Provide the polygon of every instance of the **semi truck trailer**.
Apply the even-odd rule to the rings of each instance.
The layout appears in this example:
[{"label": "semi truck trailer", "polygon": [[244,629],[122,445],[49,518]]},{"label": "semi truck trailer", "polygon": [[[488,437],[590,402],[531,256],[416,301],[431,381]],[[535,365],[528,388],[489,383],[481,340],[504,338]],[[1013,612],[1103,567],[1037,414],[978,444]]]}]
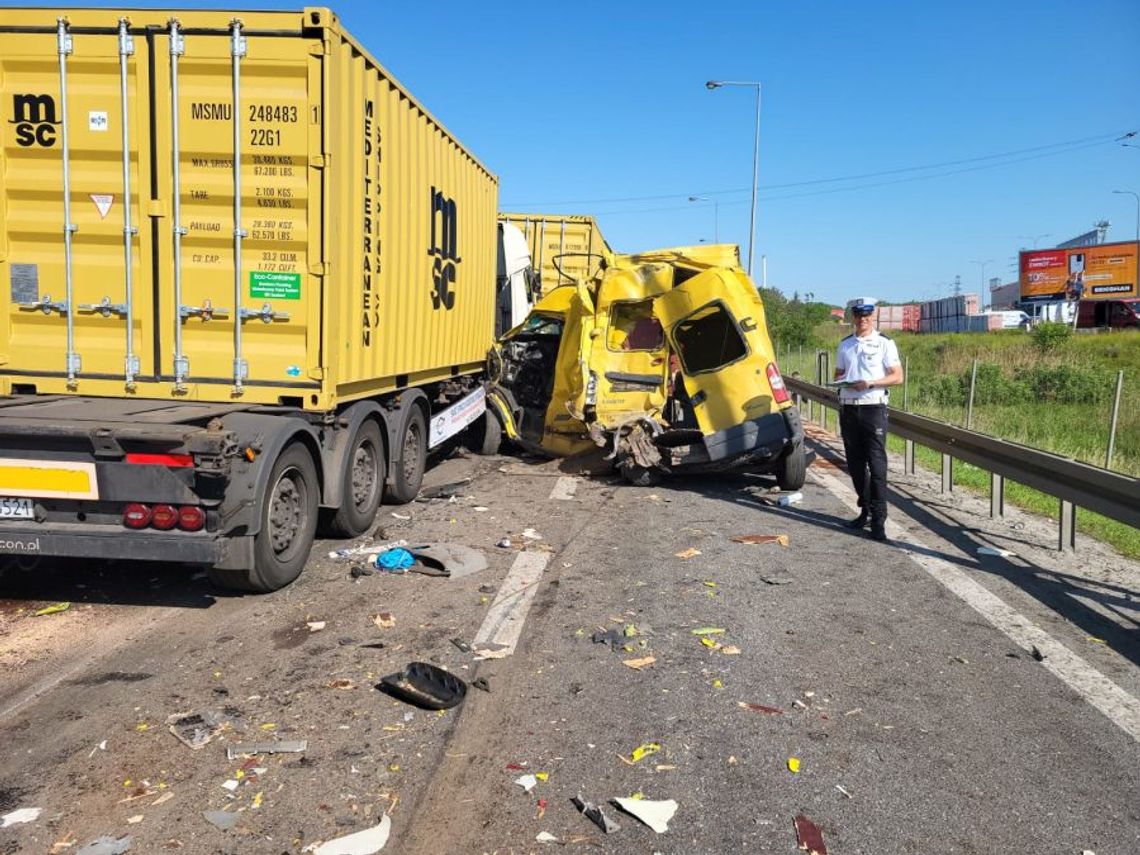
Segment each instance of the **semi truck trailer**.
[{"label": "semi truck trailer", "polygon": [[503,271],[496,178],[323,8],[288,12],[6,9],[0,25],[0,107],[6,110],[0,166],[0,555],[133,559],[206,565],[219,585],[260,592],[281,588],[301,573],[318,529],[349,537],[368,531],[381,500],[405,503],[418,494],[429,448],[487,420],[483,371],[498,323],[519,313],[508,301],[528,292],[514,234],[511,270]]}]

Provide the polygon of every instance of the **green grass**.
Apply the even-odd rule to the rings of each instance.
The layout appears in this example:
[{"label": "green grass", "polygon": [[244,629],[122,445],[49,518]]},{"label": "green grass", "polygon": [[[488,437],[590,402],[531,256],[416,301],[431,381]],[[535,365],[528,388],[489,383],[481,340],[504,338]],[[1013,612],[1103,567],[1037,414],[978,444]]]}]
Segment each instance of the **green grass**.
[{"label": "green grass", "polygon": [[[1095,334],[1076,334],[1050,352],[1037,348],[1028,334],[1017,330],[988,333],[940,334],[892,334],[908,367],[906,401],[908,410],[961,426],[966,424],[969,378],[975,358],[980,366],[971,426],[974,430],[1104,467],[1116,371],[1124,370],[1124,382],[1111,469],[1140,477],[1140,335],[1133,331]],[[1140,558],[1140,530],[1080,509],[1077,531],[1112,545],[1129,558]],[[1007,481],[1006,501],[1021,508],[1056,517],[1058,499]],[[778,350],[782,371],[814,381],[816,376],[815,350]],[[989,490],[989,474],[979,468],[955,461],[955,485],[985,493]],[[834,344],[848,331],[828,324],[816,330],[834,360]],[[940,454],[918,447],[915,460],[925,468],[940,471]],[[902,407],[904,395],[897,388],[892,395],[892,405]],[[902,452],[902,440],[892,437],[891,450]]]}]

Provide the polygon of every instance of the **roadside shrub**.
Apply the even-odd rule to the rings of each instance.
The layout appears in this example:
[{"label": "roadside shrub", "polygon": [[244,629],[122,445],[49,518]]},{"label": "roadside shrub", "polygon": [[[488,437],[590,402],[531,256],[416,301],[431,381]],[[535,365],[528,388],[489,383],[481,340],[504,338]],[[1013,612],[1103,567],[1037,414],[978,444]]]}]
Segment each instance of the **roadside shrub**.
[{"label": "roadside shrub", "polygon": [[1098,367],[1086,367],[1063,364],[1049,367],[1042,366],[1017,370],[1015,376],[1016,382],[1027,391],[1026,400],[1073,404],[1102,404],[1110,401],[1115,387],[1115,374],[1110,370]]},{"label": "roadside shrub", "polygon": [[1050,352],[1058,349],[1072,336],[1073,330],[1068,324],[1059,322],[1042,322],[1034,328],[1032,335],[1034,344],[1041,352]]}]

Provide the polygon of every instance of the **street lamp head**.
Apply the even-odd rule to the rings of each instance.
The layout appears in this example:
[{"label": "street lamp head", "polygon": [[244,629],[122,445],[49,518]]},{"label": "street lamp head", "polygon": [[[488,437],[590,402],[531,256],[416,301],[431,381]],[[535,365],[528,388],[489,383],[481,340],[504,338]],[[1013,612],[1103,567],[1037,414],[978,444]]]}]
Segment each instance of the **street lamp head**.
[{"label": "street lamp head", "polygon": [[706,201],[705,197],[697,196],[689,196],[688,199],[689,202],[693,202]]},{"label": "street lamp head", "polygon": [[709,80],[711,81],[707,81],[705,85],[708,90],[713,90],[720,87],[722,84],[717,81],[713,81]]}]

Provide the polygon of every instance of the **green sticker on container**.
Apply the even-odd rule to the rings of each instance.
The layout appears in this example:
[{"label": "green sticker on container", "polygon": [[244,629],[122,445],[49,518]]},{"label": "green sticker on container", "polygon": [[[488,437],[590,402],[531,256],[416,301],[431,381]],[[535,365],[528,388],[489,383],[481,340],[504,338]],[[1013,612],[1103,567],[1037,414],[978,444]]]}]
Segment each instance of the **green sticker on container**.
[{"label": "green sticker on container", "polygon": [[258,271],[249,272],[250,298],[288,300],[299,300],[301,296],[301,275],[297,273]]}]

